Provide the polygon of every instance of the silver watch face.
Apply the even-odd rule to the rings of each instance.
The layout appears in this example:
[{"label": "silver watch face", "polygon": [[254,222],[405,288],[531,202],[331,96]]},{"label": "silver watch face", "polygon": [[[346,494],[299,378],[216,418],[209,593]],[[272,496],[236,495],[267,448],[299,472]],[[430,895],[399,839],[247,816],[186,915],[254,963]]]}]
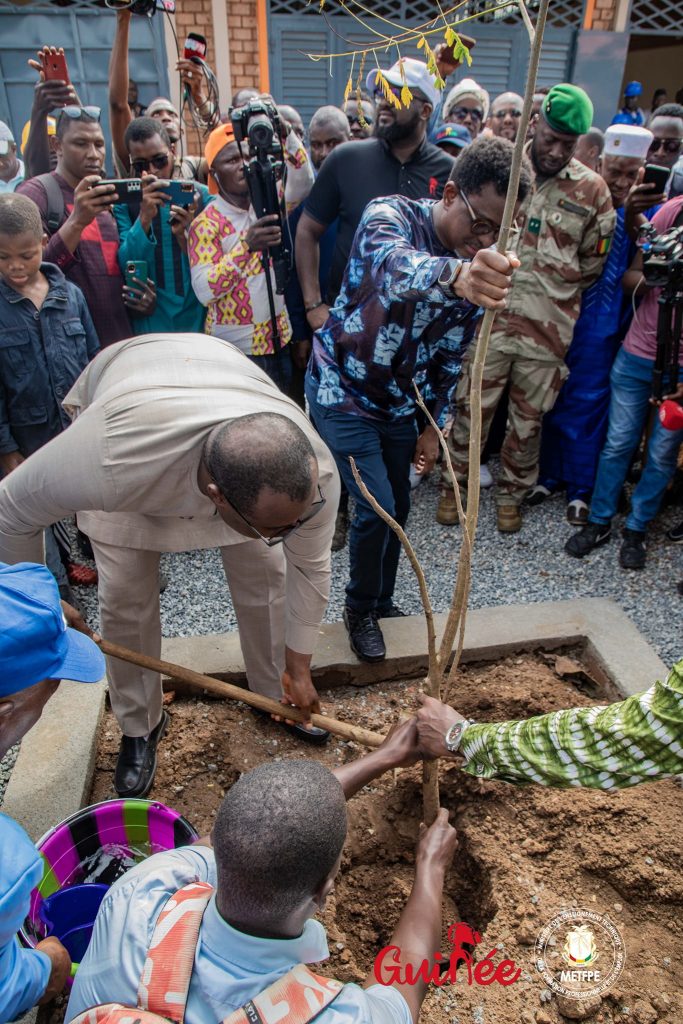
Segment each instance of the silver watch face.
[{"label": "silver watch face", "polygon": [[456,278],[459,266],[459,262],[456,260],[450,260],[444,267],[439,276],[438,282],[443,288],[450,286],[454,279]]},{"label": "silver watch face", "polygon": [[446,747],[452,752],[456,752],[459,747],[462,734],[465,723],[463,722],[457,722],[450,727],[446,735]]}]

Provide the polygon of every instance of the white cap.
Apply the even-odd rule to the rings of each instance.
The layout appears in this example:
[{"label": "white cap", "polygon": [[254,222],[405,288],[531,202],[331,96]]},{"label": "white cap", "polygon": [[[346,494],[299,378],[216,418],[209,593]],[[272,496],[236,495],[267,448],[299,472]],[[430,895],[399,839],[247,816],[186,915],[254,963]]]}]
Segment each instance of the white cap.
[{"label": "white cap", "polygon": [[464,78],[450,89],[443,105],[443,118],[447,117],[452,107],[456,106],[461,99],[468,98],[473,98],[481,105],[483,112],[483,121],[487,121],[490,103],[489,93],[472,78]]},{"label": "white cap", "polygon": [[[405,77],[405,83],[413,91],[417,88],[435,109],[440,101],[441,93],[435,85],[433,79],[424,62],[409,57],[400,59],[389,69],[382,72],[389,84],[400,89],[404,83],[401,68]],[[366,80],[366,87],[371,94],[375,93],[378,70],[375,68],[368,73]]]},{"label": "white cap", "polygon": [[631,125],[612,125],[605,131],[605,137],[603,155],[608,156],[620,156],[632,158],[645,159],[654,137],[652,132],[645,128]]}]

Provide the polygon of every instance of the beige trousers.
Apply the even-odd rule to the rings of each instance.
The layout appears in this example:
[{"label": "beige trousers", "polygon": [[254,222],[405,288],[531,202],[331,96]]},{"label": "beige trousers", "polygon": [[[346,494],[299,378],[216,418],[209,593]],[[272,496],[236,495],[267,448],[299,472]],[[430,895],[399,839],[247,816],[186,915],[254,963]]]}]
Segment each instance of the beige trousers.
[{"label": "beige trousers", "polygon": [[[236,613],[249,688],[277,700],[282,695],[281,681],[285,658],[285,563],[282,545],[268,548],[260,539],[221,547],[222,562]],[[123,548],[92,540],[99,577],[99,597],[102,637],[157,659],[161,653],[161,634],[159,592],[159,552]],[[123,734],[132,737],[147,736],[160,721],[162,710],[162,688],[159,674],[113,658],[107,658],[111,705]]]}]

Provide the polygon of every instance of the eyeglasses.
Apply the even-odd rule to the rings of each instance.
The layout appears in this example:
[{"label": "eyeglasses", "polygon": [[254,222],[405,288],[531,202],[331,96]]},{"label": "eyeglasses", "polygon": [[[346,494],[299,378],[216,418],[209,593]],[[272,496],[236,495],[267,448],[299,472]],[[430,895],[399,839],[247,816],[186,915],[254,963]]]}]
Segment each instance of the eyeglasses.
[{"label": "eyeglasses", "polygon": [[[347,119],[350,125],[357,124],[361,124],[361,118],[357,115],[347,115]],[[374,120],[372,117],[364,116],[363,119],[364,124],[368,125],[372,125]]]},{"label": "eyeglasses", "polygon": [[521,118],[522,111],[518,109],[508,109],[506,110],[500,110],[496,112],[491,114],[492,117],[501,120],[508,116],[517,119]]},{"label": "eyeglasses", "polygon": [[67,105],[61,109],[59,117],[65,116],[72,120],[80,120],[86,118],[93,121],[100,122],[101,116],[101,108],[96,106],[87,106]]},{"label": "eyeglasses", "polygon": [[133,171],[139,175],[144,171],[148,171],[151,167],[157,170],[162,170],[166,168],[171,158],[170,152],[165,154],[158,154],[147,160],[143,159],[131,159],[130,164]]},{"label": "eyeglasses", "polygon": [[469,117],[474,121],[482,122],[483,118],[483,110],[465,108],[461,106],[451,107],[448,113],[448,118],[460,121],[464,121]]},{"label": "eyeglasses", "polygon": [[[416,88],[410,88],[409,86],[412,96],[411,102],[418,101],[424,103],[431,102]],[[395,86],[387,83],[391,92],[396,98],[400,100],[403,86]],[[373,99],[376,104],[385,98],[382,89],[375,89],[373,93]]]},{"label": "eyeglasses", "polygon": [[500,232],[500,226],[496,226],[491,222],[478,216],[473,209],[465,193],[461,189],[459,193],[466,207],[472,221],[471,228],[472,234],[478,236],[491,235],[495,241],[498,237]]},{"label": "eyeglasses", "polygon": [[648,151],[649,153],[653,153],[663,149],[666,153],[673,154],[679,153],[683,144],[683,139],[675,138],[655,138],[651,144]]},{"label": "eyeglasses", "polygon": [[319,484],[317,488],[319,497],[317,501],[313,502],[309,510],[308,514],[301,518],[293,525],[286,527],[279,531],[273,536],[268,538],[262,535],[254,526],[236,507],[224,494],[223,496],[226,502],[247,526],[270,548],[282,543],[317,515],[326,504],[326,500],[322,493]]}]

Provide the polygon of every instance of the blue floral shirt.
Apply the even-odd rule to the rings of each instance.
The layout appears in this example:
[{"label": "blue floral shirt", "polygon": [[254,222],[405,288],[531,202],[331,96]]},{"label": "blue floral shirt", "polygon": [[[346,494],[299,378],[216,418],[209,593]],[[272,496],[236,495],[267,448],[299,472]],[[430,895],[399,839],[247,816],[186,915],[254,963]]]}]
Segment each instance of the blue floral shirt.
[{"label": "blue floral shirt", "polygon": [[462,357],[474,334],[481,308],[454,296],[438,284],[439,277],[453,253],[446,249],[435,234],[432,212],[435,202],[427,199],[413,200],[397,195],[369,202],[357,230],[339,296],[325,325],[314,336],[308,383],[320,405],[368,418],[393,421],[414,415],[416,406],[412,383],[414,379],[438,424],[443,425],[460,370]]}]

